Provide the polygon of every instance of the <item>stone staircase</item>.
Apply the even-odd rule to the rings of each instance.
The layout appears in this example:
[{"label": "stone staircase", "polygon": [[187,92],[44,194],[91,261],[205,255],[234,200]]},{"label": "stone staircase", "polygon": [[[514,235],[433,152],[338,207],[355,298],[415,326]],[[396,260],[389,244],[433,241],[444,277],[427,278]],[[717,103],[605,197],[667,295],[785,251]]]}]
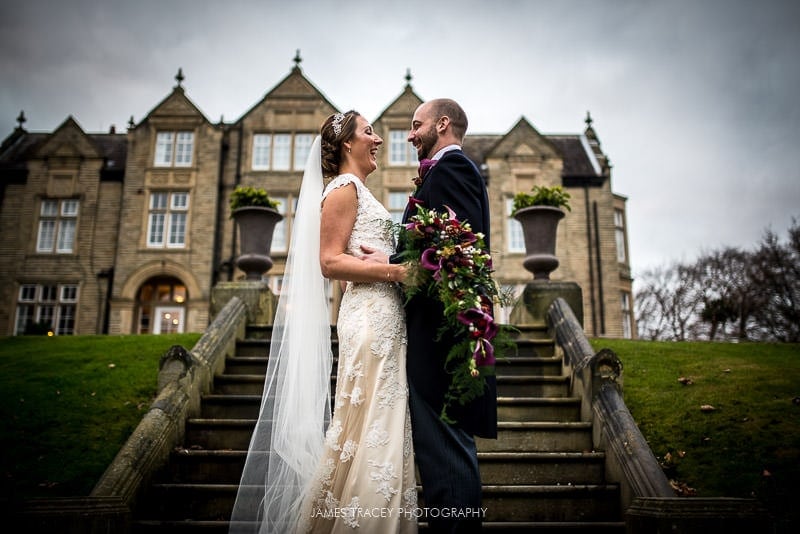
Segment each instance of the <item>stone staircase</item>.
[{"label": "stone staircase", "polygon": [[[499,439],[478,441],[479,459],[484,487],[485,527],[486,531],[622,533],[626,530],[621,516],[620,487],[606,482],[604,453],[592,450],[592,424],[580,421],[581,399],[568,397],[569,382],[560,357],[555,356],[554,343],[543,328],[521,330],[516,355],[498,363]],[[269,329],[250,328],[237,345],[235,355],[227,359],[224,372],[215,376],[213,392],[202,397],[200,416],[187,421],[183,445],[173,450],[168,463],[145,489],[133,513],[132,534],[225,533],[252,431],[259,409],[267,360]]]}]

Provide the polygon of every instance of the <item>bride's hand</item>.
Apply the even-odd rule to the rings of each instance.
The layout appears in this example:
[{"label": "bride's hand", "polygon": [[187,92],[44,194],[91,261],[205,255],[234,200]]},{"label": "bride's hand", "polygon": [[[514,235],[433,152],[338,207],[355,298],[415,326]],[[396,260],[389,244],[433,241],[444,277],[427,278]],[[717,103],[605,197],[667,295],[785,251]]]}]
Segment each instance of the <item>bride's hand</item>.
[{"label": "bride's hand", "polygon": [[359,257],[364,261],[387,264],[389,262],[389,257],[385,254],[373,248],[366,245],[360,245],[361,251],[364,253]]}]

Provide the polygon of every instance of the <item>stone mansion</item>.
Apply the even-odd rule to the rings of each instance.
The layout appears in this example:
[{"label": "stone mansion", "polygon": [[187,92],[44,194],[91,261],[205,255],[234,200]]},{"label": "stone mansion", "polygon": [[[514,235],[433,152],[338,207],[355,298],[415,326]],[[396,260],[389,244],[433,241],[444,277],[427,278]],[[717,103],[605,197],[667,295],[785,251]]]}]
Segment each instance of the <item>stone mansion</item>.
[{"label": "stone mansion", "polygon": [[[279,203],[284,218],[275,231],[271,254],[275,265],[264,275],[273,291],[278,293],[293,222],[293,211],[308,151],[325,117],[338,110],[303,73],[298,56],[291,71],[235,122],[210,122],[188,96],[179,70],[176,86],[138,123],[131,118],[126,132],[88,133],[70,116],[53,132],[28,132],[21,112],[16,129],[1,142],[0,154],[0,336],[51,332],[53,335],[202,332],[211,321],[211,291],[215,284],[243,278],[235,266],[239,238],[228,207],[231,192],[237,184],[263,186]],[[583,133],[543,135],[523,117],[503,134],[468,134],[463,148],[485,176],[492,210],[491,239],[496,281],[520,293],[533,276],[521,266],[525,251],[520,224],[509,217],[513,195],[536,184],[563,185],[571,196],[571,209],[559,225],[556,252],[561,264],[551,275],[553,280],[576,282],[583,292],[583,325],[588,336],[635,337],[626,218],[626,198],[611,191],[611,167],[587,114]],[[379,168],[367,180],[374,194],[399,221],[413,185],[411,179],[416,173],[416,154],[406,139],[412,113],[422,101],[406,76],[406,86],[378,117],[367,117],[385,142],[379,153]],[[501,322],[509,316],[506,309],[497,311]]]}]

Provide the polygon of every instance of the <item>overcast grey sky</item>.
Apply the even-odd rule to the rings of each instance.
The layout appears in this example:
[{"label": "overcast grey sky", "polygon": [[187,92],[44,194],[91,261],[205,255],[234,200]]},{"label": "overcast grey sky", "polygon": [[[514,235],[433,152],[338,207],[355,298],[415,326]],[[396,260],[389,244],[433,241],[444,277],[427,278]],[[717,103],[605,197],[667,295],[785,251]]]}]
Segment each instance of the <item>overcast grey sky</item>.
[{"label": "overcast grey sky", "polygon": [[754,248],[768,227],[783,237],[794,216],[800,218],[800,158],[796,147],[800,113],[800,2],[772,0],[409,0],[263,1],[143,0],[0,0],[0,139],[13,132],[20,109],[25,111],[28,131],[51,131],[72,115],[87,132],[104,132],[113,124],[122,132],[130,116],[138,122],[171,91],[178,68],[184,69],[186,93],[210,121],[236,121],[291,71],[296,48],[301,50],[303,73],[340,109],[356,108],[372,120],[404,90],[406,68],[411,69],[413,90],[423,99],[445,96],[457,99],[469,113],[471,133],[505,133],[523,116],[542,134],[582,133],[587,109],[603,147],[612,162],[612,190],[627,197],[632,266],[635,274],[655,265],[692,260],[701,252],[728,246]]}]

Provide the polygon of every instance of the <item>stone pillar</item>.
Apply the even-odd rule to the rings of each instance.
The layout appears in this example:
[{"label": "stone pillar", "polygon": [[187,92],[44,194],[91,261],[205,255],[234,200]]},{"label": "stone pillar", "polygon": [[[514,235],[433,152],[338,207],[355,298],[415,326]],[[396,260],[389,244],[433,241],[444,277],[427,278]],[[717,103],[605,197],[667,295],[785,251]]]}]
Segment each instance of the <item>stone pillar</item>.
[{"label": "stone pillar", "polygon": [[582,291],[579,285],[574,282],[563,282],[547,280],[534,280],[526,285],[522,295],[513,308],[509,319],[513,326],[521,326],[546,327],[546,321],[547,309],[554,300],[560,297],[564,299],[573,311],[579,323],[583,326],[583,314]]},{"label": "stone pillar", "polygon": [[262,280],[243,280],[231,282],[220,282],[211,291],[211,308],[212,320],[233,296],[237,296],[245,304],[247,311],[247,324],[253,326],[273,325],[277,306],[278,298],[270,289],[267,282]]}]

